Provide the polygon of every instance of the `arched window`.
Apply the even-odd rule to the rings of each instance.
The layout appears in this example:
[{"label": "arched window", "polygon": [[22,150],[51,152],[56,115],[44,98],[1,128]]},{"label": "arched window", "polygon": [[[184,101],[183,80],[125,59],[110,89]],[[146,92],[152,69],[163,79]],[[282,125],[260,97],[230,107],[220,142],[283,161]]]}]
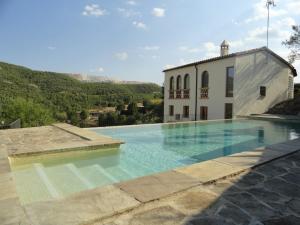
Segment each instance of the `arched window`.
[{"label": "arched window", "polygon": [[170,90],[174,90],[174,78],[173,75],[170,79],[170,83],[169,86]]},{"label": "arched window", "polygon": [[190,88],[190,78],[189,74],[186,74],[184,78],[184,89],[186,90]]},{"label": "arched window", "polygon": [[180,75],[177,76],[176,85],[176,89],[179,90],[182,88],[182,80]]},{"label": "arched window", "polygon": [[202,74],[201,83],[201,87],[204,88],[208,88],[209,84],[209,75],[207,71],[204,71]]}]

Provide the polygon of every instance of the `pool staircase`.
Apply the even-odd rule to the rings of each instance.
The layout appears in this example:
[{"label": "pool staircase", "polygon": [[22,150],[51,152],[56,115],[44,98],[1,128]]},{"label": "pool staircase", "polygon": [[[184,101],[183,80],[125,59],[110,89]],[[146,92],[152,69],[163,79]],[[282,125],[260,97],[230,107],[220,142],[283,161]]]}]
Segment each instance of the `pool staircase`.
[{"label": "pool staircase", "polygon": [[146,169],[148,174],[153,173],[151,169],[140,167],[142,166],[137,164],[134,166],[126,167],[126,163],[123,162],[115,166],[104,168],[100,165],[96,164],[80,167],[73,163],[50,166],[46,167],[39,163],[36,163],[31,167],[24,169],[14,171],[15,181],[18,182],[17,187],[22,204],[27,204],[38,200],[42,201],[60,198],[71,194],[77,192],[94,188],[119,182],[125,180],[132,179],[143,175]]}]

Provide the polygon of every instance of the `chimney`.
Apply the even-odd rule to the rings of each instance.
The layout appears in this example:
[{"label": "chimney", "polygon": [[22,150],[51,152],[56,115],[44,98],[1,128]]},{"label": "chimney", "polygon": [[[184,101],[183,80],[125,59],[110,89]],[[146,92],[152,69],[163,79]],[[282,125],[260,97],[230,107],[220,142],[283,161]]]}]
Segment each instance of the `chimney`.
[{"label": "chimney", "polygon": [[225,56],[229,54],[229,43],[225,40],[224,40],[221,45],[220,48],[220,54],[221,56]]}]

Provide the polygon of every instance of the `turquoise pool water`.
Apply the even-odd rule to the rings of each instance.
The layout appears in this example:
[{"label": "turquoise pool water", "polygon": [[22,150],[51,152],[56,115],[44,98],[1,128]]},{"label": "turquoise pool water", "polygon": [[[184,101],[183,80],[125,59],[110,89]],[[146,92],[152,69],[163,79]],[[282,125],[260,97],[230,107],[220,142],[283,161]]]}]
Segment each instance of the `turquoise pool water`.
[{"label": "turquoise pool water", "polygon": [[11,161],[14,176],[21,201],[25,204],[31,202],[63,197],[72,193],[139,177],[168,170],[203,161],[276,143],[300,137],[300,124],[254,120],[237,120],[235,121],[196,123],[164,124],[110,128],[91,129],[97,133],[114,137],[125,141],[125,144],[118,149],[71,153],[63,153],[27,158]]}]

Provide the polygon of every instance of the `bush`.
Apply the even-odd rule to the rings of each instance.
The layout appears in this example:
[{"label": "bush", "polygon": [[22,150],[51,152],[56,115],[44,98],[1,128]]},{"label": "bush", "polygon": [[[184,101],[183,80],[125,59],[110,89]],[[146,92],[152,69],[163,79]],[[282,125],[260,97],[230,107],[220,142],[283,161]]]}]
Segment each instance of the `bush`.
[{"label": "bush", "polygon": [[33,127],[46,125],[50,124],[54,122],[54,119],[52,113],[42,105],[35,103],[31,100],[26,100],[22,98],[15,98],[17,99],[10,100],[7,105],[3,106],[3,110],[2,115],[3,113],[4,117],[11,121],[15,120],[19,118],[21,119],[21,126],[24,127]]}]

